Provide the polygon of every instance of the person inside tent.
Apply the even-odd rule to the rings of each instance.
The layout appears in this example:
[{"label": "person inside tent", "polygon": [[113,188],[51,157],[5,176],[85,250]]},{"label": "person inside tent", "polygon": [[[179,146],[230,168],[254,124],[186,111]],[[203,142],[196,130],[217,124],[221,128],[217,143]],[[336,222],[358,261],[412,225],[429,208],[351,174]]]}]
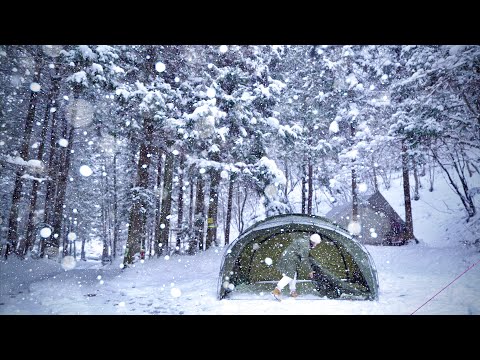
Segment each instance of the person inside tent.
[{"label": "person inside tent", "polygon": [[[311,270],[315,264],[310,254],[310,250],[316,247],[322,240],[320,234],[314,233],[310,237],[300,236],[294,239],[290,245],[285,249],[276,267],[283,275],[272,292],[272,295],[278,300],[280,300],[282,290],[287,284],[289,285],[290,295],[294,298],[298,296],[296,289],[296,282],[298,270],[301,266],[307,266]],[[309,275],[311,279],[314,275],[314,271],[310,271]]]}]

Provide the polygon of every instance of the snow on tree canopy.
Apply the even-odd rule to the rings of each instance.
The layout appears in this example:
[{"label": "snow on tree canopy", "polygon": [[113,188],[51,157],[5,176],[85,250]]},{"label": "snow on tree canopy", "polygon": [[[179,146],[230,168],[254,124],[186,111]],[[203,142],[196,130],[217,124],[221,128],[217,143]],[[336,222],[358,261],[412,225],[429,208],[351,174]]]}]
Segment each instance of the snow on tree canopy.
[{"label": "snow on tree canopy", "polygon": [[274,179],[273,181],[280,184],[285,185],[286,183],[286,179],[284,174],[277,166],[276,162],[273,160],[266,157],[263,157],[259,160],[258,165],[261,166],[265,166],[270,174],[273,175]]},{"label": "snow on tree canopy", "polygon": [[214,98],[216,95],[216,91],[215,89],[210,87],[210,88],[207,89],[207,93],[206,93],[209,98]]},{"label": "snow on tree canopy", "polygon": [[75,73],[68,77],[67,80],[69,82],[73,82],[78,84],[82,84],[83,86],[88,87],[88,80],[87,75],[85,71],[81,70],[81,71]]},{"label": "snow on tree canopy", "polygon": [[6,162],[26,167],[31,171],[38,173],[40,173],[44,171],[44,165],[42,161],[36,159],[32,159],[27,161],[23,160],[22,158],[18,156],[16,157],[12,157],[8,155],[7,154],[6,161]]},{"label": "snow on tree canopy", "polygon": [[79,49],[82,56],[85,60],[96,60],[97,56],[88,46],[84,45],[79,45],[78,48]]},{"label": "snow on tree canopy", "polygon": [[331,122],[329,127],[329,131],[333,133],[337,133],[339,131],[339,127],[337,121],[336,122],[335,120]]},{"label": "snow on tree canopy", "polygon": [[42,45],[42,51],[47,55],[54,58],[59,56],[62,52],[63,48],[63,46],[59,45]]}]

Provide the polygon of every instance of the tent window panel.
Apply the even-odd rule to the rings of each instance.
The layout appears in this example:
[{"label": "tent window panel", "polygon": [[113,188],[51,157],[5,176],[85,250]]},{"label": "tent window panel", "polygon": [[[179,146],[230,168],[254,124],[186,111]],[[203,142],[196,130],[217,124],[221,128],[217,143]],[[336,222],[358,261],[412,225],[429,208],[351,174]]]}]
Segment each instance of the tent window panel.
[{"label": "tent window panel", "polygon": [[293,237],[291,233],[282,233],[267,238],[257,243],[256,249],[252,254],[250,261],[250,282],[255,283],[260,281],[279,280],[282,275],[276,268],[276,265],[281,257],[283,252],[288,245],[293,241]]}]

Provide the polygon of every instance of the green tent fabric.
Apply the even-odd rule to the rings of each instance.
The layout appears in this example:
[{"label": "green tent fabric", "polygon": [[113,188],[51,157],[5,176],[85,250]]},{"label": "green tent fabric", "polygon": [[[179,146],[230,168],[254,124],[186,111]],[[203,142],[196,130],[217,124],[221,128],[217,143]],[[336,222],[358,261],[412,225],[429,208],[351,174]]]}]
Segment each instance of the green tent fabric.
[{"label": "green tent fabric", "polygon": [[378,278],[374,263],[366,248],[352,237],[348,231],[324,217],[299,214],[289,214],[270,217],[251,226],[226,247],[220,270],[217,291],[218,299],[229,298],[237,294],[269,294],[282,276],[275,266],[283,250],[296,237],[319,233],[324,240],[311,251],[316,264],[317,275],[321,275],[322,281],[312,281],[308,276],[309,269],[299,269],[297,279],[297,290],[302,294],[310,294],[328,298],[378,300]]}]

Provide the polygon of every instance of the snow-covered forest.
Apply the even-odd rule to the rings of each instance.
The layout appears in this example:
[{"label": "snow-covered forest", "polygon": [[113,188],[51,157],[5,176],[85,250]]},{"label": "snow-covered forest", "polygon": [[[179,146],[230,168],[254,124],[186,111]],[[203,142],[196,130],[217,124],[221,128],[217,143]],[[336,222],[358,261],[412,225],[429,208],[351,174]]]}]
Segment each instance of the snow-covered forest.
[{"label": "snow-covered forest", "polygon": [[[127,268],[138,261],[163,256],[189,256],[231,243],[245,228],[270,215],[297,213],[324,215],[335,206],[352,203],[351,233],[356,231],[358,196],[391,187],[395,174],[402,174],[402,208],[399,214],[407,224],[402,235],[405,244],[414,240],[415,226],[412,216],[412,202],[419,200],[422,188],[434,193],[440,173],[445,177],[449,190],[460,201],[463,223],[477,222],[480,166],[480,46],[415,45],[341,45],[243,46],[221,45],[0,45],[0,235],[2,260],[51,258],[72,261],[98,260],[104,265],[119,262]],[[480,244],[479,234],[466,241],[471,245]]]}]

